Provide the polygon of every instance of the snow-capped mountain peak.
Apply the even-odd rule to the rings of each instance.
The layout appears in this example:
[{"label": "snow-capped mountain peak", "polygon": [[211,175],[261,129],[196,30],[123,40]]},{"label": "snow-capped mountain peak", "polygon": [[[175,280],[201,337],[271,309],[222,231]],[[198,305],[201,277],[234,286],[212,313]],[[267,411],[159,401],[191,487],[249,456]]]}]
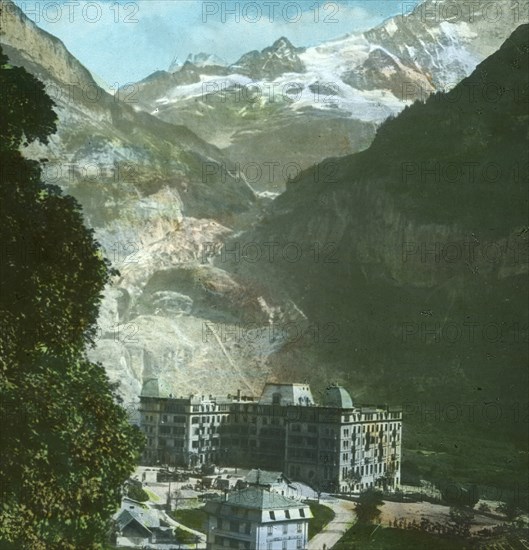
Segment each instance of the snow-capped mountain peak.
[{"label": "snow-capped mountain peak", "polygon": [[224,59],[214,54],[201,52],[197,54],[189,53],[189,54],[183,63],[177,55],[171,63],[168,70],[169,73],[175,73],[181,70],[184,65],[189,64],[199,68],[210,67],[226,67],[227,63]]},{"label": "snow-capped mountain peak", "polygon": [[239,73],[254,79],[265,79],[272,80],[286,73],[303,73],[305,68],[299,56],[304,50],[304,48],[296,48],[292,44],[286,37],[281,37],[273,43],[273,45],[264,49],[260,52],[256,50],[250,52],[244,55],[234,64],[230,68]]},{"label": "snow-capped mountain peak", "polygon": [[197,54],[189,54],[185,62],[191,63],[197,67],[216,66],[220,66],[222,67],[227,65],[226,61],[214,54],[201,52]]}]

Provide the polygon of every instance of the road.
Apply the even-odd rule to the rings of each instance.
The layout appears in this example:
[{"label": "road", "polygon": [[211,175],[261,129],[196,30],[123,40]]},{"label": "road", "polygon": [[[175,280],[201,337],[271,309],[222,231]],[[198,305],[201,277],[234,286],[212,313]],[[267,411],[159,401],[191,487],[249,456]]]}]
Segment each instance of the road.
[{"label": "road", "polygon": [[327,550],[331,549],[341,538],[345,533],[356,521],[356,517],[354,511],[355,506],[353,502],[338,499],[331,497],[321,498],[321,504],[328,506],[334,511],[335,515],[332,521],[328,523],[326,527],[318,534],[309,541],[308,550],[322,550],[325,546]]}]

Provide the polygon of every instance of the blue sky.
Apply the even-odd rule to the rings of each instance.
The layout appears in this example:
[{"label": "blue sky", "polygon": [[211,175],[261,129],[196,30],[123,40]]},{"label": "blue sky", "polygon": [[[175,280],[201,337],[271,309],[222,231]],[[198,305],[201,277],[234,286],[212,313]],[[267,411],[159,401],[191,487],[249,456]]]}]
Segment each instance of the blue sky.
[{"label": "blue sky", "polygon": [[389,17],[410,10],[410,5],[421,0],[299,0],[295,1],[281,0],[135,0],[97,0],[14,0],[41,27],[61,39],[67,47],[84,65],[111,85],[138,81],[157,70],[166,70],[175,56],[183,61],[189,53],[212,52],[232,63],[247,51],[266,48],[281,36],[287,36],[295,46],[308,46],[355,31],[368,29]]}]

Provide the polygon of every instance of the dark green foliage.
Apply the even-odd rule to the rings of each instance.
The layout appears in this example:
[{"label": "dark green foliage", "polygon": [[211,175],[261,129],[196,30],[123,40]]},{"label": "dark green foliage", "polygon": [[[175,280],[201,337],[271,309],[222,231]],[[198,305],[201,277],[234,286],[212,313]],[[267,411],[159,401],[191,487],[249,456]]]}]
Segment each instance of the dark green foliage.
[{"label": "dark green foliage", "polygon": [[0,89],[2,93],[2,101],[0,105],[0,151],[15,150],[22,144],[26,145],[37,139],[44,143],[48,143],[48,136],[56,131],[55,114],[52,109],[54,105],[52,100],[45,93],[43,84],[22,68],[9,66],[7,58],[0,49],[0,65],[3,69],[0,73]]},{"label": "dark green foliage", "polygon": [[454,483],[450,483],[440,487],[442,498],[445,503],[451,506],[468,507],[473,508],[479,500],[479,491],[477,485],[464,486]]},{"label": "dark green foliage", "polygon": [[522,512],[518,505],[519,504],[516,498],[513,495],[500,505],[499,509],[501,513],[505,514],[508,521],[514,521]]},{"label": "dark green foliage", "polygon": [[470,544],[466,540],[459,537],[432,534],[417,530],[407,530],[374,526],[356,523],[332,549],[337,550],[422,550],[426,549],[445,550],[461,550],[470,548]]},{"label": "dark green foliage", "polygon": [[407,108],[395,119],[390,119],[380,128],[369,153],[360,164],[359,172],[375,173],[387,180],[386,187],[403,211],[426,222],[454,222],[475,230],[475,218],[492,227],[509,227],[526,224],[528,168],[527,146],[529,115],[529,55],[527,39],[527,24],[516,30],[495,55],[495,63],[485,61],[469,76],[448,93],[435,93],[424,103],[418,102]]},{"label": "dark green foliage", "polygon": [[449,513],[450,519],[460,536],[467,537],[470,535],[470,528],[472,524],[474,517],[474,513],[472,509],[460,506],[452,506]]},{"label": "dark green foliage", "polygon": [[327,524],[334,519],[335,515],[332,509],[322,504],[316,503],[310,503],[310,507],[313,517],[309,521],[308,532],[308,536],[309,540],[311,539],[324,529]]},{"label": "dark green foliage", "polygon": [[360,494],[355,510],[358,522],[363,523],[372,523],[378,519],[381,513],[378,506],[383,505],[382,492],[372,488],[369,488]]},{"label": "dark green foliage", "polygon": [[120,501],[122,484],[129,477],[141,448],[142,438],[137,429],[129,425],[125,411],[116,403],[117,397],[102,366],[88,362],[84,350],[93,340],[101,293],[111,274],[91,231],[84,226],[80,207],[73,197],[64,196],[59,188],[42,184],[40,163],[24,159],[18,150],[19,146],[37,139],[44,143],[56,127],[52,101],[45,95],[43,86],[23,69],[10,67],[0,48],[0,205],[0,223],[3,233],[0,269],[0,419],[2,423],[0,482],[2,506],[0,510],[0,547],[39,550],[56,549],[100,549],[106,538],[110,518]]},{"label": "dark green foliage", "polygon": [[206,527],[207,515],[203,508],[194,508],[192,509],[181,509],[170,512],[169,515],[174,519],[187,527],[197,531],[206,531]]},{"label": "dark green foliage", "polygon": [[130,484],[127,490],[127,496],[130,498],[139,502],[146,502],[149,500],[149,496],[147,492],[142,488],[141,483],[137,482],[139,483],[134,483]]},{"label": "dark green foliage", "polygon": [[183,529],[176,527],[174,531],[175,538],[177,543],[190,545],[196,543],[198,539],[197,535],[195,535]]}]

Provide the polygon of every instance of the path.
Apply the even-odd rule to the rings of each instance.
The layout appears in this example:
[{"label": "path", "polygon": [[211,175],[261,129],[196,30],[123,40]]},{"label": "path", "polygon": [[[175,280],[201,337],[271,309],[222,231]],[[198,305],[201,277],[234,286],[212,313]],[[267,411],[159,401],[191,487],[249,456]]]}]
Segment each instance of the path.
[{"label": "path", "polygon": [[321,504],[328,506],[334,511],[335,515],[332,521],[327,524],[322,531],[310,540],[308,546],[308,550],[322,550],[325,544],[328,550],[332,548],[342,537],[345,533],[354,523],[356,519],[354,511],[355,506],[353,502],[330,497],[320,500]]}]

